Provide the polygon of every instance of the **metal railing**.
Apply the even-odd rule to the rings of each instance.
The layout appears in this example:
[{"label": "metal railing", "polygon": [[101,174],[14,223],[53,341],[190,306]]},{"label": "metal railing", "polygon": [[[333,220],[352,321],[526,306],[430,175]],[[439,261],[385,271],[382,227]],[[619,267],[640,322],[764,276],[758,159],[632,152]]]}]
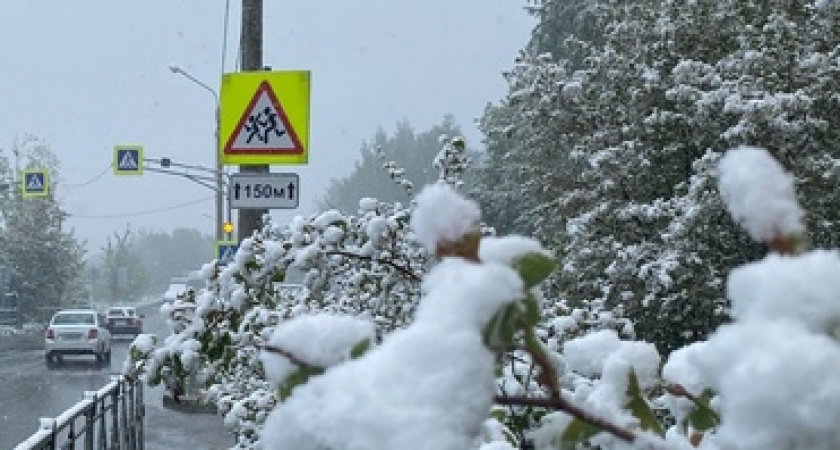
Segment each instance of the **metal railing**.
[{"label": "metal railing", "polygon": [[14,450],[39,450],[43,449],[58,450],[92,449],[111,450],[142,450],[144,446],[143,433],[144,416],[143,389],[142,381],[121,376],[114,376],[109,383],[98,391],[85,391],[83,400],[54,418],[41,418],[39,430],[24,441],[16,446]]}]

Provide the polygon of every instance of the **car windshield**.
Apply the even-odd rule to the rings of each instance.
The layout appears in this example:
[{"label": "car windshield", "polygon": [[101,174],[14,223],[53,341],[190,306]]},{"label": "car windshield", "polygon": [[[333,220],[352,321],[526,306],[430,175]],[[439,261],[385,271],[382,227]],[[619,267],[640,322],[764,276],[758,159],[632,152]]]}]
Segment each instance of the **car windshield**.
[{"label": "car windshield", "polygon": [[95,320],[93,315],[89,313],[63,313],[55,316],[53,320],[53,325],[90,325],[95,324]]},{"label": "car windshield", "polygon": [[111,316],[122,316],[127,315],[126,312],[126,311],[116,308],[118,309],[111,309],[108,311],[108,315]]}]

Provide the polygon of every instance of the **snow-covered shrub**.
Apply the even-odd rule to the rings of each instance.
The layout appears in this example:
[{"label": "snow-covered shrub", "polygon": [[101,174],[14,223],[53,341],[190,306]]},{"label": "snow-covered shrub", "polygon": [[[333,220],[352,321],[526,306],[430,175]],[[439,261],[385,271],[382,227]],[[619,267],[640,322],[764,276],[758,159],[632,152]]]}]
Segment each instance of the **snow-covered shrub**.
[{"label": "snow-covered shrub", "polygon": [[[255,435],[251,430],[258,429],[277,394],[265,384],[265,373],[257,355],[277,323],[311,312],[357,315],[375,323],[375,340],[410,323],[420,297],[420,280],[428,265],[429,254],[413,238],[409,225],[411,205],[383,202],[373,198],[363,198],[355,216],[332,210],[306,217],[298,216],[290,224],[276,224],[267,219],[265,226],[251,237],[243,239],[233,262],[223,268],[209,263],[202,271],[208,287],[184,302],[194,306],[195,314],[188,318],[171,316],[185,309],[166,309],[176,331],[153,352],[137,352],[131,364],[133,370],[144,373],[151,383],[161,383],[165,373],[175,385],[200,384],[204,398],[217,404],[244,447],[252,444]],[[466,150],[463,139],[443,137],[441,151],[434,162],[442,178],[457,186],[466,160]],[[188,369],[181,362],[181,342],[193,340],[202,344]],[[383,164],[396,183],[411,192],[412,188],[392,162]],[[299,284],[287,282],[289,273],[304,274]]]},{"label": "snow-covered shrub", "polygon": [[[733,321],[717,330],[707,339],[662,356],[652,343],[634,341],[633,326],[618,311],[571,309],[561,300],[543,298],[538,284],[554,270],[555,260],[536,240],[521,236],[482,236],[479,208],[443,181],[421,191],[413,208],[401,212],[400,247],[438,262],[394,265],[374,251],[367,259],[341,253],[333,226],[344,230],[375,229],[376,214],[367,221],[330,212],[296,221],[288,228],[270,226],[244,243],[234,263],[222,269],[207,267],[208,289],[195,295],[196,314],[181,332],[168,337],[161,348],[143,335],[132,344],[133,367],[149,376],[172,369],[208,386],[207,395],[221,407],[226,423],[237,430],[238,448],[303,448],[512,449],[529,443],[538,449],[574,448],[727,449],[832,449],[840,446],[835,424],[840,415],[840,386],[831,375],[839,367],[840,253],[822,250],[806,251],[804,219],[789,177],[764,149],[739,147],[726,152],[717,167],[721,196],[734,217],[775,253],[735,269],[726,278],[726,295],[732,302]],[[281,274],[292,267],[308,268],[304,286],[291,290]],[[411,306],[389,304],[361,278],[387,288]],[[383,274],[403,277],[401,288],[378,282]],[[380,211],[376,200],[363,200],[361,211]],[[353,241],[356,251],[370,241]]]}]

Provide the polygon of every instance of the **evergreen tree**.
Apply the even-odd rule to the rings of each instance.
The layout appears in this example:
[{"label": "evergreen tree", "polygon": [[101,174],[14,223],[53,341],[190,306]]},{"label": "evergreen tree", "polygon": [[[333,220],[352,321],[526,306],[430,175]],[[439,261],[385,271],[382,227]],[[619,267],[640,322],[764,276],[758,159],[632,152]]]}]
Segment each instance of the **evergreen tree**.
[{"label": "evergreen tree", "polygon": [[[425,132],[417,133],[406,119],[398,122],[394,134],[390,137],[383,129],[378,131],[371,142],[363,144],[360,157],[351,173],[346,178],[333,180],[319,206],[323,209],[336,209],[348,213],[356,213],[359,207],[359,200],[375,192],[380,200],[392,202],[408,202],[411,196],[413,186],[421,186],[436,179],[437,175],[430,167],[428,162],[434,158],[440,150],[440,140],[441,135],[454,136],[460,134],[460,129],[456,126],[452,117],[448,116],[443,119],[442,123]],[[400,177],[403,181],[402,186],[394,183],[394,177]]]},{"label": "evergreen tree", "polygon": [[[510,93],[497,109],[490,108],[483,123],[490,140],[500,147],[490,153],[484,180],[493,175],[510,180],[496,198],[523,199],[515,215],[544,242],[554,244],[562,258],[561,270],[552,283],[554,292],[575,301],[626,309],[637,324],[639,335],[668,350],[701,337],[727,317],[721,274],[761,252],[723,212],[719,196],[712,191],[715,163],[723,150],[744,143],[765,146],[784,164],[803,177],[799,180],[810,216],[812,238],[820,247],[837,244],[837,197],[830,187],[836,182],[838,116],[830,112],[836,109],[838,8],[835,4],[775,1],[761,3],[701,0],[697,2],[592,0],[582,11],[594,12],[604,42],[583,34],[578,40],[591,42],[585,57],[574,60],[528,55],[509,73]],[[545,25],[570,9],[542,9]]]},{"label": "evergreen tree", "polygon": [[47,174],[48,196],[23,198],[18,181],[19,176],[11,171],[7,158],[3,158],[0,168],[3,180],[10,189],[4,194],[0,208],[2,214],[3,228],[0,240],[2,259],[12,273],[8,292],[17,293],[23,316],[30,319],[47,319],[51,311],[84,300],[85,294],[80,288],[84,253],[83,247],[70,232],[64,230],[63,224],[68,215],[61,207],[55,194],[59,186],[58,180],[59,166],[57,158],[44,143],[36,138],[28,137],[24,141],[15,143],[12,150],[19,166],[31,170],[45,170]]}]

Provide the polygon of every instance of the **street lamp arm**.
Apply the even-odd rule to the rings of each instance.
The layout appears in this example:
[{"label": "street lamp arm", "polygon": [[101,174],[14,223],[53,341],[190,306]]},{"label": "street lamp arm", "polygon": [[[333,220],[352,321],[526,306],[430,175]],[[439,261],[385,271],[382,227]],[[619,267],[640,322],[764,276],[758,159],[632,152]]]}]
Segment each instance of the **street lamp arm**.
[{"label": "street lamp arm", "polygon": [[219,96],[217,92],[205,83],[194,77],[180,67],[172,64],[169,68],[171,72],[181,75],[198,85],[212,94],[214,98],[218,109],[219,101]]},{"label": "street lamp arm", "polygon": [[[221,240],[224,232],[222,225],[222,206],[223,202],[222,198],[224,189],[230,185],[229,180],[222,180],[226,177],[218,150],[220,143],[220,135],[219,131],[220,123],[220,97],[219,93],[208,85],[193,76],[177,65],[171,65],[169,68],[172,73],[181,75],[212,94],[215,102],[215,138],[216,144],[214,151],[216,154],[215,186],[216,196],[216,211],[217,221],[216,234],[217,240]],[[231,208],[229,200],[228,202],[226,223],[229,223],[231,219]]]}]

